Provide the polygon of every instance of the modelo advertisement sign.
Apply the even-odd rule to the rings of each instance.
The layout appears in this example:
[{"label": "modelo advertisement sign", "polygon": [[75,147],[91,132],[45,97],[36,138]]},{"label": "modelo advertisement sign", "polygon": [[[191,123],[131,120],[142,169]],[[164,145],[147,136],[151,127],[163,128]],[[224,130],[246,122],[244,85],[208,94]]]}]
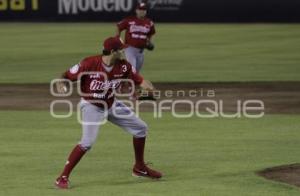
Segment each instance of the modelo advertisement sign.
[{"label": "modelo advertisement sign", "polygon": [[[149,15],[157,22],[300,22],[300,1],[290,0],[236,0],[148,0],[147,3],[149,7]],[[50,21],[54,22],[65,21],[85,21],[89,22],[94,21],[118,21],[125,16],[133,14],[138,0],[0,0],[0,21]]]}]

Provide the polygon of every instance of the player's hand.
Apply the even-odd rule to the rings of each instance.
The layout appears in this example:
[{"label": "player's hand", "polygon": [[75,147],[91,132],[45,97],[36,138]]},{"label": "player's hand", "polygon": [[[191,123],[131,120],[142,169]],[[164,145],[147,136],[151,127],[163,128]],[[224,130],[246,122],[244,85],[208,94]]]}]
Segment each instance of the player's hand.
[{"label": "player's hand", "polygon": [[67,93],[67,87],[65,83],[63,82],[57,82],[56,85],[57,92],[60,94],[63,94]]},{"label": "player's hand", "polygon": [[143,90],[150,91],[154,91],[155,89],[155,88],[151,82],[147,80],[143,80],[143,81],[140,85],[140,86]]},{"label": "player's hand", "polygon": [[157,100],[154,95],[154,91],[156,91],[155,87],[153,85],[150,81],[146,80],[143,80],[142,84],[139,86],[143,89],[142,90],[138,99],[139,100],[153,100],[153,101]]}]

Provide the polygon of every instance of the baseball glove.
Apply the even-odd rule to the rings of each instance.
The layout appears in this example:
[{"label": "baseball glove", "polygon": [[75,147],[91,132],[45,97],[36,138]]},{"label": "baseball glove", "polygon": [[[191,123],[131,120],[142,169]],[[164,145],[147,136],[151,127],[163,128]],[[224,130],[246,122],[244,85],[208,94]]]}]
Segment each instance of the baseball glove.
[{"label": "baseball glove", "polygon": [[139,101],[143,100],[156,101],[157,100],[154,96],[150,95],[146,96],[142,96],[138,97],[138,100],[141,100]]},{"label": "baseball glove", "polygon": [[154,44],[153,43],[149,41],[149,43],[148,41],[145,48],[150,51],[154,50]]},{"label": "baseball glove", "polygon": [[141,100],[143,100],[156,101],[157,99],[154,94],[153,91],[147,91],[143,90],[139,92],[138,93],[138,98],[136,99]]}]

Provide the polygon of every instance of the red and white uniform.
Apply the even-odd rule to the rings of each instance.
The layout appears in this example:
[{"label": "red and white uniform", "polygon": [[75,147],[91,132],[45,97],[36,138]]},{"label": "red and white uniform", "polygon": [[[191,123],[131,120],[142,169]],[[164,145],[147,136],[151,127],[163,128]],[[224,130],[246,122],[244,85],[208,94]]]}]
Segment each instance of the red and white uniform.
[{"label": "red and white uniform", "polygon": [[[118,61],[108,72],[105,65],[102,60],[102,55],[88,57],[83,60],[78,64],[74,66],[64,73],[63,77],[72,81],[76,81],[80,79],[81,88],[81,92],[89,95],[81,95],[85,100],[89,101],[89,100],[93,101],[101,100],[105,102],[110,109],[115,99],[115,90],[119,87],[120,83],[120,79],[132,79],[137,86],[143,82],[143,77],[136,73],[132,72],[132,67],[127,61],[123,60]],[[92,103],[98,106],[103,108],[103,104]],[[95,72],[93,73],[87,73],[89,72]],[[106,79],[104,75],[107,75]]]},{"label": "red and white uniform", "polygon": [[128,45],[132,46],[136,48],[144,48],[146,45],[147,41],[151,36],[155,34],[155,29],[153,21],[148,18],[140,19],[135,16],[131,16],[124,19],[117,24],[117,28],[118,27],[120,32],[124,30],[126,30],[125,37],[125,44]]}]

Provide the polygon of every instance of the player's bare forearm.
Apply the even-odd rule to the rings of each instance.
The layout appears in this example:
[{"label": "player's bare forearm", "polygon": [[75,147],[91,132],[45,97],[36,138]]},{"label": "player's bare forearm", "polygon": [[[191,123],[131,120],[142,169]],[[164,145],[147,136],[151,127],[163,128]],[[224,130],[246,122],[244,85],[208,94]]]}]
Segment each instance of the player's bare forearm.
[{"label": "player's bare forearm", "polygon": [[120,37],[121,36],[121,32],[119,28],[117,28],[116,31],[116,37]]},{"label": "player's bare forearm", "polygon": [[150,43],[152,40],[153,35],[149,35],[147,39]]},{"label": "player's bare forearm", "polygon": [[140,87],[144,90],[150,91],[154,91],[155,89],[152,83],[148,80],[143,80],[143,81],[140,85]]}]

